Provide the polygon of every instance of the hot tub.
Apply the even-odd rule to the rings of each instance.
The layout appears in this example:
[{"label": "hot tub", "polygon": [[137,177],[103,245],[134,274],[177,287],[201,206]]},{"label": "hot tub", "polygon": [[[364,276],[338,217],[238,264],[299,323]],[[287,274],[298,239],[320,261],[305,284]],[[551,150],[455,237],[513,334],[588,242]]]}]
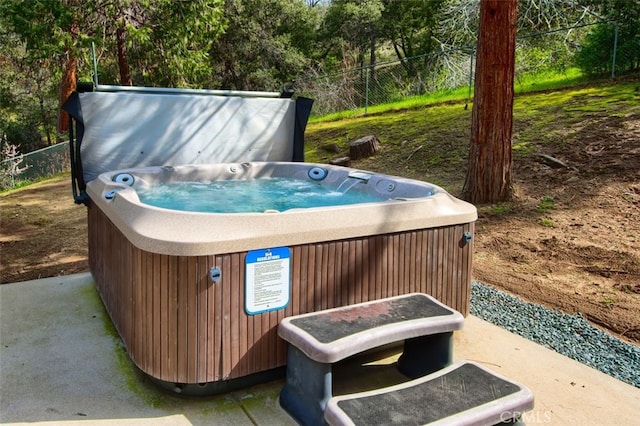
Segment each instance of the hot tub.
[{"label": "hot tub", "polygon": [[[176,391],[191,393],[218,393],[279,375],[286,361],[285,343],[276,335],[278,322],[288,316],[413,292],[427,293],[466,315],[469,310],[472,252],[471,238],[477,214],[474,206],[455,198],[437,186],[422,182],[342,167],[296,162],[248,162],[205,165],[147,167],[104,172],[87,184],[90,270],[106,307],[134,363],[157,382]],[[205,182],[291,178],[340,191],[360,191],[376,198],[354,204],[290,209],[267,208],[257,212],[213,213],[174,210],[145,204],[137,193],[148,186],[185,181]]]},{"label": "hot tub", "polygon": [[[476,208],[427,183],[340,167],[304,163],[304,134],[313,100],[283,93],[132,87],[80,85],[62,106],[70,115],[70,151],[74,201],[88,207],[89,266],[101,298],[134,363],[155,382],[178,392],[197,394],[219,393],[284,374],[285,344],[277,335],[278,322],[288,316],[413,292],[425,292],[465,314],[469,311],[472,252],[471,238],[476,218]],[[181,182],[194,182],[204,185],[219,182],[252,182],[286,179],[331,190],[330,199],[338,192],[361,193],[364,198],[352,205],[264,206],[259,209],[229,212],[185,211],[180,204],[169,209],[146,201],[145,190]],[[232,189],[213,196],[216,205],[250,205]]]}]

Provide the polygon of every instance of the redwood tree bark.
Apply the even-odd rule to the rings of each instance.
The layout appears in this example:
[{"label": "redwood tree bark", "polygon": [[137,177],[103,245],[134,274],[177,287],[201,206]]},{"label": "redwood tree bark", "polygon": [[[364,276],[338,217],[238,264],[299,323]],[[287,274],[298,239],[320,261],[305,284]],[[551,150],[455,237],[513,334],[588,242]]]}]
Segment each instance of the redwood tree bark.
[{"label": "redwood tree bark", "polygon": [[120,84],[124,86],[131,86],[132,83],[127,53],[126,42],[126,23],[123,17],[116,31],[117,55],[120,77]]},{"label": "redwood tree bark", "polygon": [[517,0],[480,0],[480,20],[472,117],[471,139],[467,172],[462,197],[473,203],[486,203],[509,200],[512,195],[512,134],[514,89],[515,43],[517,24]]},{"label": "redwood tree bark", "polygon": [[[71,38],[71,44],[66,46],[66,56],[64,60],[63,69],[64,69],[59,92],[59,106],[61,107],[66,100],[75,89],[77,80],[77,61],[73,51],[78,37],[78,24],[75,16],[69,31]],[[68,113],[60,108],[58,110],[58,133],[65,133],[68,131],[69,123]]]}]

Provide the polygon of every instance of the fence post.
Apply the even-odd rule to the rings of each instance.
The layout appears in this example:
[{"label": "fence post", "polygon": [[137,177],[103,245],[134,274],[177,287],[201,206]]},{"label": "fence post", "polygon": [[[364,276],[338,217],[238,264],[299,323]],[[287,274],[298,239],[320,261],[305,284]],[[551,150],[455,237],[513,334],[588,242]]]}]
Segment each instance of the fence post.
[{"label": "fence post", "polygon": [[473,82],[473,68],[474,54],[475,50],[471,47],[470,54],[470,59],[469,76],[468,91],[468,95],[467,102],[465,106],[465,110],[466,108],[467,110],[468,104],[471,100],[471,94]]},{"label": "fence post", "polygon": [[614,42],[612,59],[612,63],[611,80],[614,80],[615,76],[615,72],[616,58],[617,51],[618,35],[618,30],[619,26],[616,22],[614,29]]},{"label": "fence post", "polygon": [[365,80],[365,115],[366,115],[368,111],[369,95],[369,83],[370,67],[366,67]]}]

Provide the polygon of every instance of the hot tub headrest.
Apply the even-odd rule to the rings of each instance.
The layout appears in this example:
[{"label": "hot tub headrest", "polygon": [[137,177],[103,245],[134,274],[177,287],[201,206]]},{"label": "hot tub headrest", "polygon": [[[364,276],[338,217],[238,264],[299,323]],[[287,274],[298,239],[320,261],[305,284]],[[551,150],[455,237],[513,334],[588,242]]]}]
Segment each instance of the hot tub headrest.
[{"label": "hot tub headrest", "polygon": [[263,161],[304,161],[304,132],[313,101],[307,98],[274,96],[264,92],[235,92],[242,95],[219,95],[220,91],[136,88],[122,90],[74,92],[62,106],[71,116],[70,139],[74,193],[77,202],[84,202],[82,194],[86,183],[107,171],[139,167],[186,164],[206,164],[226,162]]}]

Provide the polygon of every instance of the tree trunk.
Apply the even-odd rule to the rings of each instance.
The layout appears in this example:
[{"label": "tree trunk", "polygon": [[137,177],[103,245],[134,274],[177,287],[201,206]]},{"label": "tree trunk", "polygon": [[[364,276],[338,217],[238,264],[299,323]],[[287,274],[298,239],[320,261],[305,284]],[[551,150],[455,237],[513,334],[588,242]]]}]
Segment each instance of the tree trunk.
[{"label": "tree trunk", "polygon": [[[75,16],[69,31],[71,38],[71,45],[66,45],[66,55],[64,60],[62,82],[61,80],[59,95],[59,106],[61,107],[66,100],[75,89],[77,81],[77,61],[73,52],[78,36],[78,25]],[[65,133],[68,131],[69,123],[69,117],[67,112],[59,108],[58,111],[58,133]]]},{"label": "tree trunk", "polygon": [[380,142],[378,138],[374,135],[369,135],[351,142],[350,143],[350,150],[349,157],[353,160],[357,160],[369,157],[377,153],[380,149]]},{"label": "tree trunk", "polygon": [[120,81],[121,85],[126,86],[131,86],[132,84],[129,65],[128,61],[126,43],[126,24],[123,17],[119,26],[116,31],[117,45],[117,54],[120,77]]},{"label": "tree trunk", "polygon": [[[45,95],[42,86],[42,82],[38,79],[36,79],[36,93],[38,97],[39,101],[40,111],[42,122],[44,129],[47,141],[46,146],[52,146],[51,132],[52,134],[51,123],[44,104],[45,99]],[[39,139],[38,144],[39,149],[41,142]]]},{"label": "tree trunk", "polygon": [[466,178],[463,190],[463,198],[473,203],[486,203],[509,200],[512,195],[512,131],[514,94],[513,89],[515,58],[515,41],[517,25],[517,0],[480,0],[480,24],[478,41],[470,149]]}]

